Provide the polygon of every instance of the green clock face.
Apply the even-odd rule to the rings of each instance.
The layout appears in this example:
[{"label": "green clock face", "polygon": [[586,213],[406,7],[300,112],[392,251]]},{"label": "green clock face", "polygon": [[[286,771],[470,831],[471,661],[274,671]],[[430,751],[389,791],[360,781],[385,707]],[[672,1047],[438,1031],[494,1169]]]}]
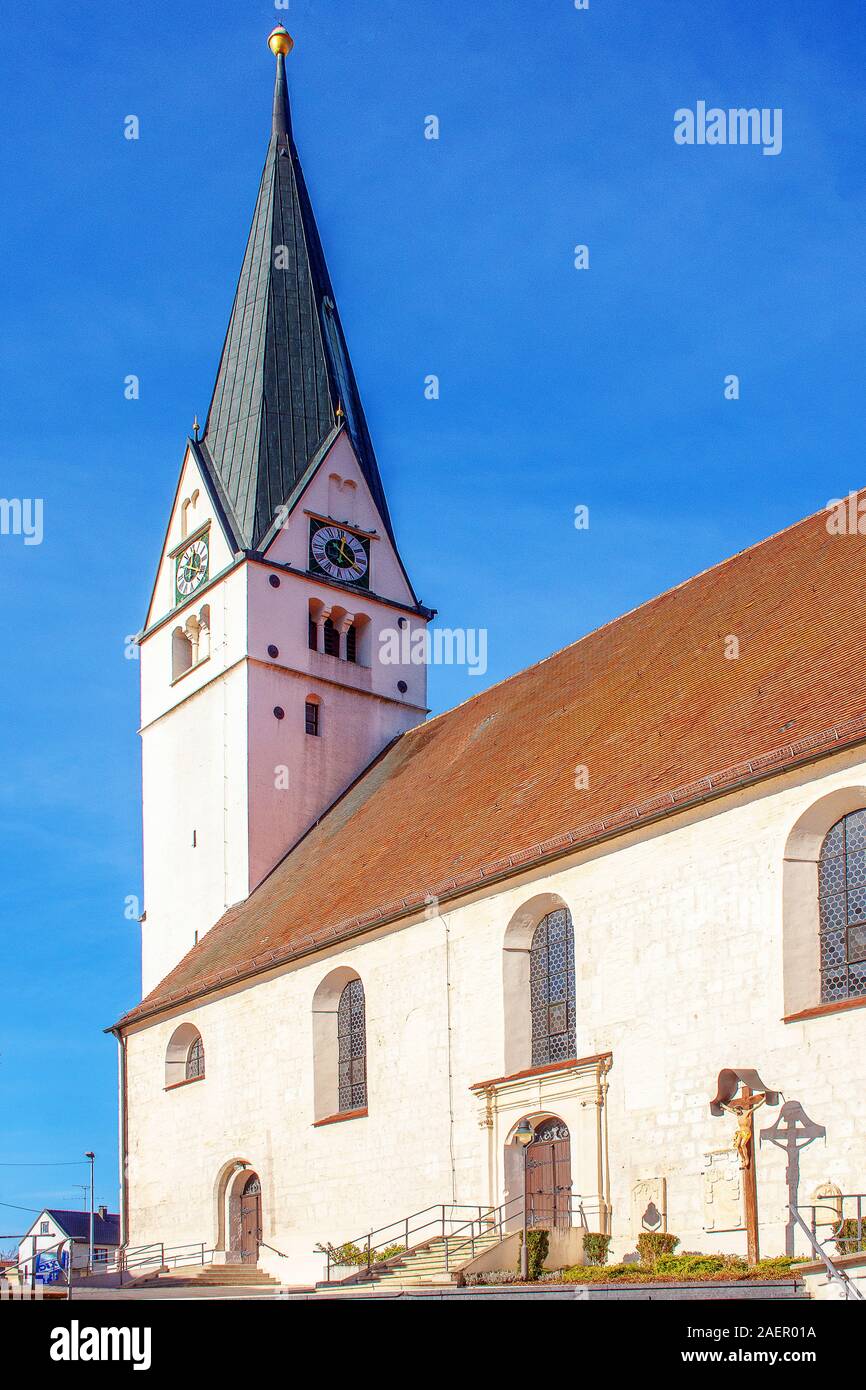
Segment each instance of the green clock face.
[{"label": "green clock face", "polygon": [[369,539],[355,535],[341,526],[312,521],[310,531],[310,569],[342,582],[354,583],[369,587]]},{"label": "green clock face", "polygon": [[209,552],[208,538],[205,534],[189,544],[176,559],[176,592],[178,602],[186,599],[198,589],[208,578]]}]

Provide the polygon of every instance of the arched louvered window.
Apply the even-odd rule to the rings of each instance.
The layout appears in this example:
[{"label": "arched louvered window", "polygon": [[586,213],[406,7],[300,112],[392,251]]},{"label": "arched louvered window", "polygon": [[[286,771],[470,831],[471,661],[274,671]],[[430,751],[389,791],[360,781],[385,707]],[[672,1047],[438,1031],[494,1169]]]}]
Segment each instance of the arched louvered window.
[{"label": "arched louvered window", "polygon": [[338,1008],[338,1107],[340,1112],[367,1107],[365,1001],[363,985],[359,978],[350,981],[342,991]]},{"label": "arched louvered window", "polygon": [[831,828],[823,842],[819,862],[819,898],[821,1003],[829,1003],[866,995],[866,810],[859,810],[845,816]]},{"label": "arched louvered window", "polygon": [[569,911],[563,908],[547,913],[534,932],[530,953],[530,993],[532,1028],[532,1066],[538,1066],[574,1058],[576,1049],[576,1029],[574,975],[574,946],[573,927]]},{"label": "arched louvered window", "polygon": [[323,627],[323,642],[325,654],[339,657],[340,653],[340,638],[338,630],[330,618],[326,618]]},{"label": "arched louvered window", "polygon": [[187,1080],[195,1079],[204,1075],[205,1067],[205,1061],[203,1044],[201,1036],[195,1036],[189,1048],[186,1061],[185,1076]]}]

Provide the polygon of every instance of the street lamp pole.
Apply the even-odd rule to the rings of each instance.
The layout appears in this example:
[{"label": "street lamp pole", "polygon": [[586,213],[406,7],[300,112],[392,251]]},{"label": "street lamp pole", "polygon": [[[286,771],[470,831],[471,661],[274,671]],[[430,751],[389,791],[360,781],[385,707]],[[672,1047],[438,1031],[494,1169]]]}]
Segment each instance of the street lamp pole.
[{"label": "street lamp pole", "polygon": [[92,1276],[94,1265],[94,1174],[95,1152],[89,1151],[84,1155],[90,1161],[90,1203],[89,1226],[89,1240],[88,1271]]},{"label": "street lamp pole", "polygon": [[515,1141],[522,1147],[523,1169],[522,1224],[523,1232],[520,1260],[520,1276],[522,1280],[528,1281],[528,1249],[527,1172],[528,1147],[534,1137],[533,1129],[529,1121],[525,1119],[518,1124],[515,1134]]}]

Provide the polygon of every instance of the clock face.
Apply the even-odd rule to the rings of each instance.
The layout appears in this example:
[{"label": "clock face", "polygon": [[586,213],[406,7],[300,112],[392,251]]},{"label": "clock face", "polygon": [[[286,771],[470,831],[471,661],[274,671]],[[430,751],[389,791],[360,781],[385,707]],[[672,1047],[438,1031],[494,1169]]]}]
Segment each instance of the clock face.
[{"label": "clock face", "polygon": [[369,542],[339,526],[312,522],[310,533],[310,567],[323,573],[333,579],[345,582],[369,585]]},{"label": "clock face", "polygon": [[207,536],[201,536],[184,549],[176,559],[176,591],[178,600],[185,599],[197,589],[208,578],[209,549]]}]

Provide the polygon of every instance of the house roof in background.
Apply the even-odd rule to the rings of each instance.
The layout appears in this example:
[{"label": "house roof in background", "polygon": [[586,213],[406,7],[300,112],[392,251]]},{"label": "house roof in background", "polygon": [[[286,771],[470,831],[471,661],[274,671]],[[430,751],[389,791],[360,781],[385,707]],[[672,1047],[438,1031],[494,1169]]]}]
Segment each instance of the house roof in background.
[{"label": "house roof in background", "polygon": [[[90,1214],[86,1211],[63,1209],[45,1209],[45,1215],[49,1216],[63,1231],[67,1236],[77,1241],[89,1242]],[[120,1245],[120,1215],[108,1213],[103,1219],[97,1211],[94,1215],[94,1245]]]}]

